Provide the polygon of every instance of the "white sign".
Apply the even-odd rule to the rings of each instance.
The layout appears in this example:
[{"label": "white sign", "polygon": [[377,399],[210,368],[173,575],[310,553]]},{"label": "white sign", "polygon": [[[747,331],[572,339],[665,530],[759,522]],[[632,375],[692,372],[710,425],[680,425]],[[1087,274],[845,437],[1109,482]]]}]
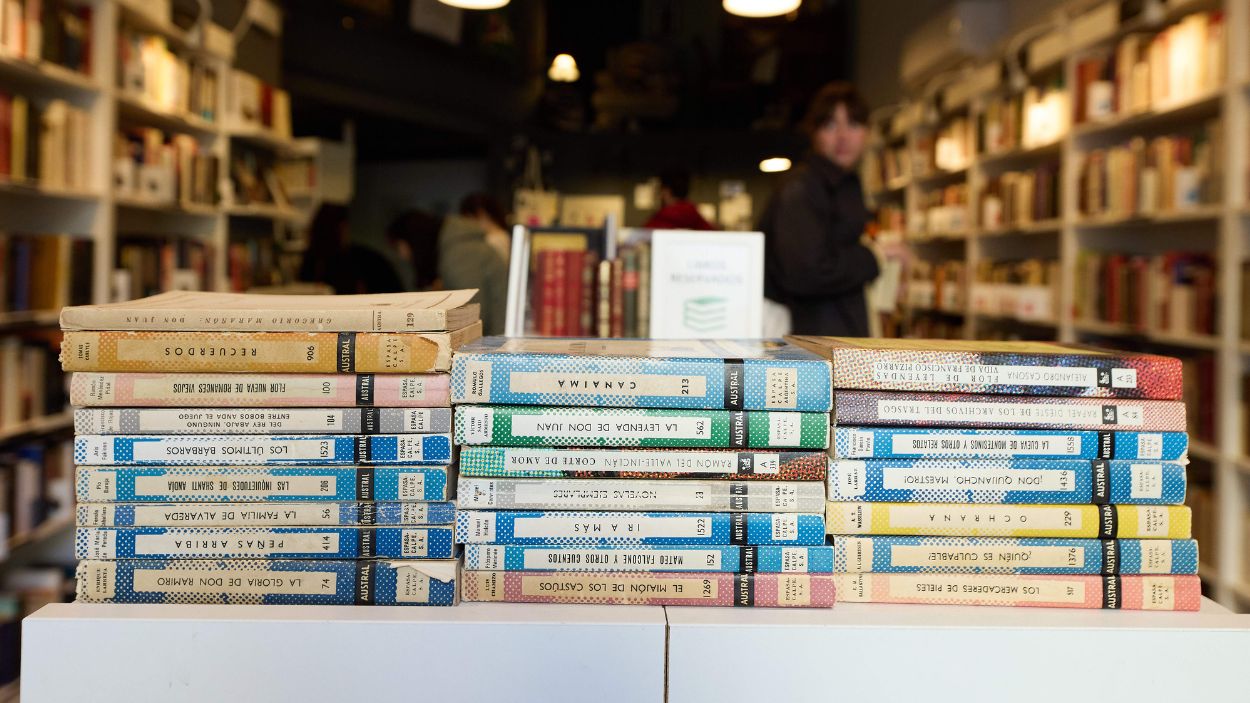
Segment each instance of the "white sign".
[{"label": "white sign", "polygon": [[652,233],[651,278],[651,337],[659,339],[696,338],[758,338],[762,332],[764,239],[760,232],[709,232],[658,230]]}]

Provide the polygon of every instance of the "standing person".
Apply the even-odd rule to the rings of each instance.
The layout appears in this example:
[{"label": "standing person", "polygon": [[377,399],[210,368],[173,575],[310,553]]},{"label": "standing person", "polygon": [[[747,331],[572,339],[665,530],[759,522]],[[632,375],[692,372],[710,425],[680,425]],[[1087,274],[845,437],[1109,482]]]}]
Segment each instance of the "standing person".
[{"label": "standing person", "polygon": [[466,196],[461,200],[459,211],[461,216],[474,220],[485,230],[486,242],[498,252],[505,264],[510,261],[511,247],[510,230],[507,221],[507,213],[499,200],[484,192],[476,192]]},{"label": "standing person", "polygon": [[810,150],[774,195],[762,214],[760,228],[765,234],[765,295],[790,309],[792,333],[845,336],[867,336],[870,331],[864,288],[880,274],[879,257],[897,252],[878,252],[863,238],[869,216],[857,167],[866,146],[868,107],[850,83],[836,82],[825,85],[813,99],[801,126],[809,139]]},{"label": "standing person", "polygon": [[688,170],[673,167],[664,169],[659,175],[659,198],[661,207],[644,224],[644,228],[657,229],[713,230],[717,228],[707,222],[698,211],[697,207],[688,199],[691,177]]}]

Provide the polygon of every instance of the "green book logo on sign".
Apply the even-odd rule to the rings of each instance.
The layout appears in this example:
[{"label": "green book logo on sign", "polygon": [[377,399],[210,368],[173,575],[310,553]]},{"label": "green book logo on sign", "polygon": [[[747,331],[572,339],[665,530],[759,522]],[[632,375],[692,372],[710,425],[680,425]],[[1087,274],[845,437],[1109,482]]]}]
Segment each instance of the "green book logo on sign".
[{"label": "green book logo on sign", "polygon": [[727,324],[728,310],[728,302],[725,298],[716,296],[704,296],[685,300],[683,307],[683,322],[684,326],[695,332],[710,332],[723,328]]}]

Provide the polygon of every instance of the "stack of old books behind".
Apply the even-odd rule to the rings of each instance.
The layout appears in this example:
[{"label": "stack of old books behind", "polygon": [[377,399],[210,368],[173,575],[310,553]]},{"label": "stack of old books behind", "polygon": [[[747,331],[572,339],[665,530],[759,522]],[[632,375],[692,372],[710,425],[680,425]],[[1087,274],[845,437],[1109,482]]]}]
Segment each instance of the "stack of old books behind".
[{"label": "stack of old books behind", "polygon": [[1196,610],[1199,606],[1198,547],[1191,538],[1190,510],[1184,506],[1188,439],[1179,360],[1146,354],[1107,352],[1055,343],[856,339],[797,337],[791,340],[832,360],[835,395],[826,520],[835,555],[839,601],[1169,610]]},{"label": "stack of old books behind", "polygon": [[828,607],[833,604],[832,549],[824,544],[824,485],[831,396],[829,363],[782,342],[485,338],[455,354],[452,376],[456,442],[461,445],[456,539],[466,545],[462,593],[466,601],[485,601],[731,606]]},{"label": "stack of old books behind", "polygon": [[121,304],[67,308],[62,313],[64,369],[70,371],[76,428],[78,600],[96,602],[452,605],[457,601],[457,566],[452,524],[454,481],[448,375],[453,348],[481,336],[474,290],[376,296],[274,296],[175,292]]}]

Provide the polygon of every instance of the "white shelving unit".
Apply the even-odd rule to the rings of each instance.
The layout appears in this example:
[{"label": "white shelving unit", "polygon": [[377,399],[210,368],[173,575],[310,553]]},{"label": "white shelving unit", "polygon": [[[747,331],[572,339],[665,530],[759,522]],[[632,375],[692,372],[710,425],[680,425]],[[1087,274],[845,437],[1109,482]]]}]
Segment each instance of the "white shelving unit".
[{"label": "white shelving unit", "polygon": [[[969,192],[967,222],[977,223],[978,195],[989,174],[1057,158],[1060,162],[1059,219],[988,232],[975,227],[954,236],[911,238],[918,257],[935,261],[963,260],[969,282],[979,261],[1056,257],[1061,267],[1058,318],[1052,322],[1014,320],[974,313],[966,286],[962,309],[937,313],[962,322],[962,337],[973,339],[989,328],[1013,324],[1037,337],[1066,341],[1137,340],[1182,352],[1205,352],[1215,355],[1216,444],[1191,443],[1191,457],[1211,462],[1218,517],[1214,564],[1203,563],[1202,576],[1215,599],[1238,611],[1250,610],[1250,459],[1242,404],[1247,401],[1243,375],[1250,372],[1250,342],[1242,338],[1238,314],[1250,301],[1241,300],[1243,265],[1250,253],[1250,209],[1246,208],[1250,173],[1250,48],[1244,40],[1250,30],[1250,4],[1239,0],[1165,0],[1163,23],[1149,26],[1137,19],[1119,27],[1114,33],[1090,37],[1077,13],[1038,40],[1047,42],[1050,57],[1043,64],[1023,67],[1031,78],[1061,65],[1069,97],[1076,83],[1076,69],[1083,52],[1098,46],[1109,46],[1127,33],[1160,29],[1193,12],[1222,9],[1227,40],[1224,86],[1184,101],[1101,122],[1075,125],[1056,143],[997,154],[975,154],[969,168],[920,178],[906,175],[868,195],[878,204],[898,203],[912,220],[927,190],[951,183],[967,183]],[[1184,128],[1214,117],[1221,118],[1224,134],[1222,199],[1219,203],[1144,217],[1086,219],[1078,211],[1079,168],[1084,153],[1091,147],[1126,139],[1141,133]],[[1085,248],[1147,253],[1163,248],[1209,251],[1217,263],[1217,334],[1185,335],[1151,331],[1074,318],[1077,253]],[[905,143],[909,159],[916,152],[919,133],[934,128],[926,121],[931,95],[926,100],[905,104],[885,126],[877,125],[869,148],[878,150]],[[984,110],[986,92],[967,87],[988,75],[974,68],[947,89],[967,99],[959,107],[974,118]],[[1106,9],[1115,2],[1090,2],[1085,9]],[[1008,91],[1001,84],[991,90]]]}]

